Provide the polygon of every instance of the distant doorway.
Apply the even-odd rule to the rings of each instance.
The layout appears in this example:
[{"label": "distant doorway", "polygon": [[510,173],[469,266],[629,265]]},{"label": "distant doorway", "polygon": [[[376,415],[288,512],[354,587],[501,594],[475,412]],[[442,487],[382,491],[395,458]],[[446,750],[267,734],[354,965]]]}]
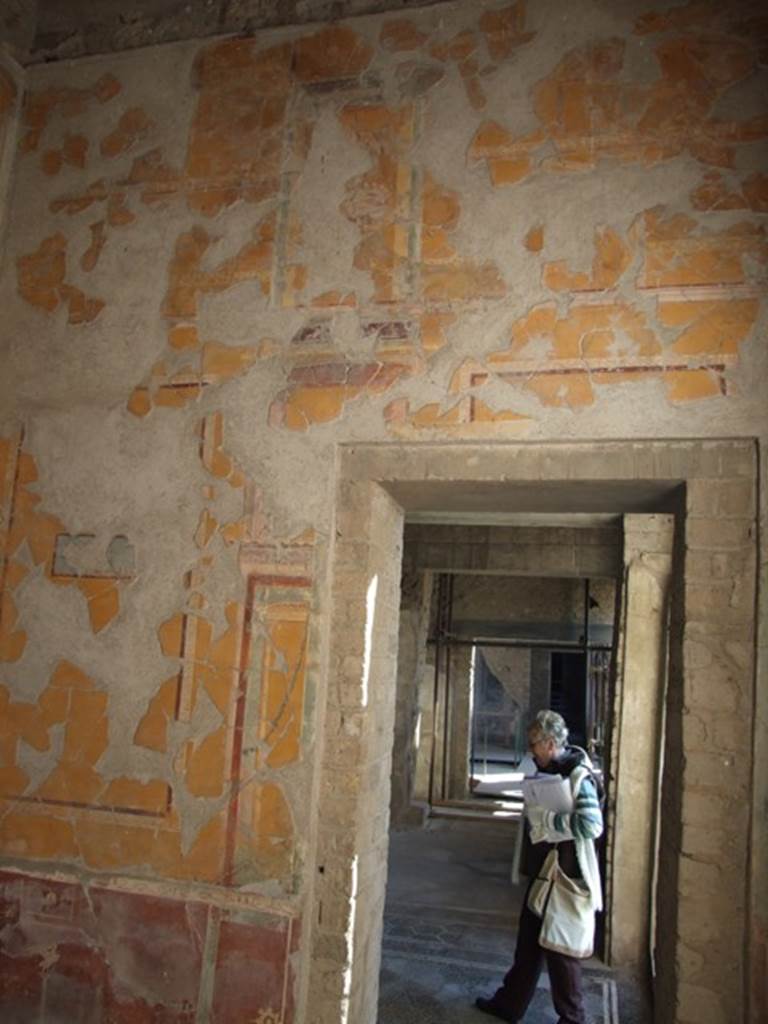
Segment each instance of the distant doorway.
[{"label": "distant doorway", "polygon": [[[423,789],[417,778],[413,790],[434,815],[440,808],[485,798],[515,800],[527,751],[526,726],[536,712],[549,707],[559,711],[568,723],[572,742],[588,751],[598,769],[603,767],[610,728],[612,701],[611,673],[618,580],[608,575],[586,578],[575,575],[524,576],[467,572],[435,574],[430,594],[420,598],[422,620],[429,619],[429,628],[421,633],[423,650],[415,683],[412,708],[418,707],[418,729],[408,729],[408,736],[419,736],[410,759],[422,767]],[[413,636],[413,617],[407,619],[409,636]],[[578,531],[574,531],[572,544],[578,544]],[[395,756],[395,772],[403,758]]]}]

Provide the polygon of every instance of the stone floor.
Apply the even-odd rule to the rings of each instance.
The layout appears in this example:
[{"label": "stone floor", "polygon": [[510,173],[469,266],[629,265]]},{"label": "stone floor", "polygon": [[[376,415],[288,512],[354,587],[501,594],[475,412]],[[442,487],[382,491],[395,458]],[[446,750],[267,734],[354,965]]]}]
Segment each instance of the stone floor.
[{"label": "stone floor", "polygon": [[[475,996],[492,994],[511,961],[522,890],[509,882],[514,831],[513,825],[432,819],[426,829],[391,834],[390,870],[385,921],[378,1024],[487,1024],[492,1019],[473,1009]],[[650,1019],[639,987],[608,969],[596,958],[584,964],[585,993],[590,1024],[648,1024]],[[545,971],[525,1024],[554,1024],[556,1017],[552,1005]]]}]

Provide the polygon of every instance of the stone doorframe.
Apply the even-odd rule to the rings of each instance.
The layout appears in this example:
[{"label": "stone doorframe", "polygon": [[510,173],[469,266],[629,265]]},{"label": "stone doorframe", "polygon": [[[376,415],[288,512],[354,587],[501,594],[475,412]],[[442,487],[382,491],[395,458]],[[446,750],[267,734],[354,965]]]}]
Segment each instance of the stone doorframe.
[{"label": "stone doorframe", "polygon": [[348,445],[338,449],[334,537],[331,559],[331,618],[325,688],[318,696],[319,759],[313,832],[313,884],[308,915],[310,959],[303,1000],[305,1024],[375,1024],[388,843],[388,817],[403,519],[409,511],[675,513],[675,541],[658,888],[656,1024],[684,1024],[705,1019],[712,1024],[733,1024],[747,1019],[745,959],[749,958],[750,886],[751,811],[751,758],[744,756],[752,735],[755,694],[755,640],[757,447],[754,441],[705,441]]}]

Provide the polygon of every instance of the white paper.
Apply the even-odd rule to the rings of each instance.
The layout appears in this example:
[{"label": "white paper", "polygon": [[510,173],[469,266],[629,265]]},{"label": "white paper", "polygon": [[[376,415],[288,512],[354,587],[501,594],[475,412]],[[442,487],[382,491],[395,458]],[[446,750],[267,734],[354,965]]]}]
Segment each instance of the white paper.
[{"label": "white paper", "polygon": [[570,782],[559,775],[550,775],[547,774],[524,778],[522,782],[522,789],[525,806],[537,805],[546,809],[560,813],[573,811],[573,803]]}]

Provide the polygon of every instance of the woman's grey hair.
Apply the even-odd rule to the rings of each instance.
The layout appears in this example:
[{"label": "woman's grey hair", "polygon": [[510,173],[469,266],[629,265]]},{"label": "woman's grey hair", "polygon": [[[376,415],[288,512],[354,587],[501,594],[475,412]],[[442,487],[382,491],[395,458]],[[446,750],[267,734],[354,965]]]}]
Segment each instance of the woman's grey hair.
[{"label": "woman's grey hair", "polygon": [[559,749],[567,744],[569,732],[564,719],[558,712],[548,709],[539,711],[530,723],[529,730],[539,733],[543,738],[552,739]]}]

